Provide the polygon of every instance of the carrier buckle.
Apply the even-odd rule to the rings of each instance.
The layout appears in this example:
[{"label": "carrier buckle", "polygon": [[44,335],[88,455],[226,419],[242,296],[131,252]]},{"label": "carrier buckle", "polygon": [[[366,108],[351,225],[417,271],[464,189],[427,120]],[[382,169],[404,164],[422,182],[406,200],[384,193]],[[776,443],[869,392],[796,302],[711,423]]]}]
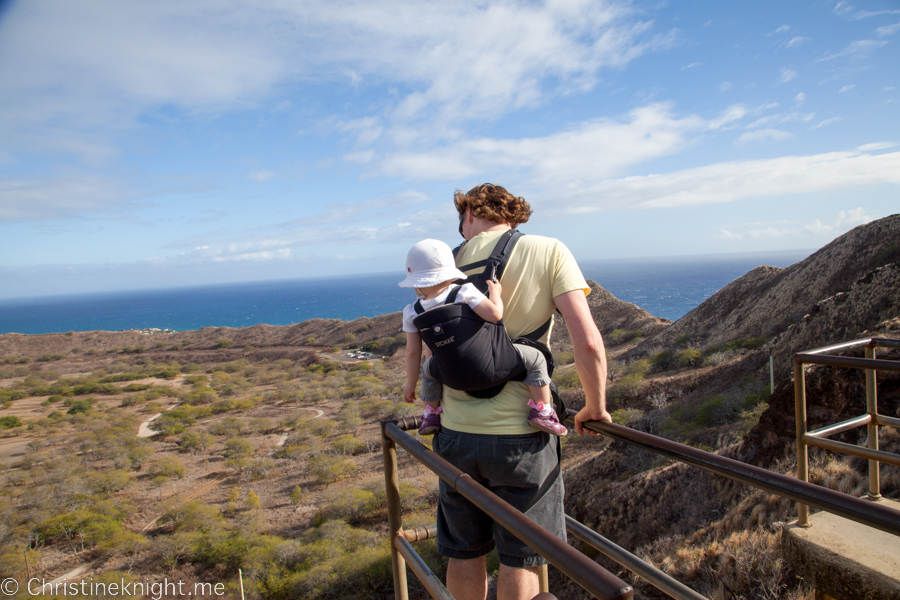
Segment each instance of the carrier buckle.
[{"label": "carrier buckle", "polygon": [[433,326],[433,330],[434,334],[439,335],[443,334],[443,329],[440,324]]}]

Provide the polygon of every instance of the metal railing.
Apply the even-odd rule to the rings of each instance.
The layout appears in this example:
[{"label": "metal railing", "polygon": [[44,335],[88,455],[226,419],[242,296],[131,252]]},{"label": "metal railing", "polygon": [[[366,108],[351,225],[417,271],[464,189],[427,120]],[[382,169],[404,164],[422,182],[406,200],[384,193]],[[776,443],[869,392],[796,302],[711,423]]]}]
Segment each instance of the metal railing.
[{"label": "metal railing", "polygon": [[[868,459],[869,500],[875,501],[881,498],[880,487],[880,462],[900,466],[900,455],[879,450],[878,431],[879,426],[891,426],[900,429],[900,419],[877,413],[877,379],[876,374],[877,370],[900,372],[900,361],[876,359],[876,350],[881,347],[900,348],[900,341],[880,338],[867,338],[819,348],[796,354],[793,359],[796,427],[797,461],[797,479],[809,482],[808,447],[814,446],[845,454]],[[866,384],[866,413],[842,422],[807,432],[806,390],[804,366],[810,364],[859,369],[865,370]],[[865,447],[829,439],[829,437],[865,425],[867,429],[867,442]],[[809,526],[809,506],[798,501],[798,525]],[[836,356],[832,353],[860,348],[865,347],[865,358]]]},{"label": "metal railing", "polygon": [[[395,596],[396,600],[408,600],[408,591],[405,567],[409,567],[435,599],[452,599],[451,595],[415,552],[409,542],[434,537],[434,528],[403,531],[399,492],[399,476],[396,450],[398,445],[501,525],[593,595],[602,600],[624,600],[633,596],[632,587],[533,521],[407,434],[405,430],[419,427],[419,418],[382,422],[382,434],[388,514]],[[548,592],[545,570],[541,580],[541,592]]]},{"label": "metal railing", "polygon": [[[381,422],[395,595],[396,600],[408,600],[406,565],[418,577],[433,598],[452,600],[452,596],[416,553],[411,543],[436,537],[435,526],[410,530],[402,529],[396,447],[400,446],[504,527],[542,555],[561,571],[598,598],[630,598],[634,592],[631,587],[539,526],[404,432],[420,425],[419,417]],[[792,500],[805,509],[812,506],[900,537],[900,512],[874,502],[854,497],[810,483],[803,477],[794,478],[612,423],[588,422],[583,427],[617,440]],[[877,414],[874,369],[900,371],[897,361],[876,360],[873,353],[876,346],[900,347],[900,342],[891,340],[861,340],[795,355],[795,390],[804,390],[802,364],[809,363],[866,368],[871,401],[869,414],[812,432],[805,433],[805,393],[804,400],[803,436],[799,435],[802,420],[798,417],[798,442],[834,449],[854,450],[846,453],[897,464],[899,456],[877,450],[877,428],[868,437],[876,439],[876,447],[863,448],[822,438],[863,424],[900,426],[900,420]],[[676,600],[701,600],[705,598],[567,515],[565,528],[572,534]],[[867,349],[867,359],[822,356],[816,354],[873,343],[871,358]],[[547,592],[547,578],[545,570],[541,578],[541,592]],[[568,411],[566,421],[573,425],[575,412]],[[798,511],[798,524],[803,515]],[[798,466],[802,460],[798,450]]]}]

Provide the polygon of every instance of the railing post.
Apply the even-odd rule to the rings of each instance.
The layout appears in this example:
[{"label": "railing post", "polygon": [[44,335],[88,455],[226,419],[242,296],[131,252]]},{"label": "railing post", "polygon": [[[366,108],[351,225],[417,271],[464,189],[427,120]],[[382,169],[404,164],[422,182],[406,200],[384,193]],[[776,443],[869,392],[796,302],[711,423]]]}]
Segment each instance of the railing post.
[{"label": "railing post", "polygon": [[[793,360],[794,379],[797,456],[797,478],[802,481],[808,483],[808,448],[804,438],[807,432],[807,422],[804,365],[796,355]],[[802,527],[809,527],[809,515],[808,504],[797,503],[797,524]]]},{"label": "railing post", "polygon": [[539,584],[539,591],[543,593],[549,593],[549,581],[548,564],[540,565],[538,572]]},{"label": "railing post", "polygon": [[[871,418],[867,426],[867,445],[869,449],[878,450],[879,446],[878,433],[878,420],[876,374],[875,369],[866,369],[866,391],[867,411]],[[868,498],[873,501],[881,499],[880,488],[880,461],[873,459],[868,459],[869,491]],[[865,358],[870,359],[875,359],[877,354],[874,340],[865,349]]]},{"label": "railing post", "polygon": [[395,600],[408,600],[408,589],[406,573],[406,562],[394,545],[395,539],[402,527],[402,521],[399,490],[399,475],[396,446],[395,442],[386,435],[385,430],[386,422],[381,422],[385,481],[385,487],[389,526],[389,535],[394,584]]}]

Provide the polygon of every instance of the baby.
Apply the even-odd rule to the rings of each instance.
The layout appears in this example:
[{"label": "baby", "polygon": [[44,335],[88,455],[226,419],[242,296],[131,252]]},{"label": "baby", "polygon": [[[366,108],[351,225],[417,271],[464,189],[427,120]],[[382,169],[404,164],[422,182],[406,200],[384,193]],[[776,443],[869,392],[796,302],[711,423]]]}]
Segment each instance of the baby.
[{"label": "baby", "polygon": [[[445,304],[456,280],[465,279],[466,275],[456,267],[450,247],[441,241],[428,239],[414,245],[407,257],[407,277],[398,285],[414,288],[422,309],[427,311]],[[550,381],[545,358],[540,350],[527,345],[513,344],[528,372],[524,383],[528,386],[531,398],[528,403],[531,408],[527,421],[532,427],[556,435],[565,435],[568,431],[559,421],[553,408],[549,385]],[[467,304],[481,318],[489,322],[497,322],[503,315],[502,287],[499,282],[487,280],[487,297],[471,283],[463,283],[456,294],[455,303]],[[414,402],[422,355],[422,338],[412,320],[417,316],[414,304],[408,304],[403,311],[403,330],[407,335],[406,356],[405,360],[407,380],[404,389],[404,400],[410,403]],[[436,433],[440,428],[442,383],[430,375],[428,367],[433,349],[427,347],[425,364],[421,368],[422,382],[421,395],[425,408],[419,434],[426,435]]]}]

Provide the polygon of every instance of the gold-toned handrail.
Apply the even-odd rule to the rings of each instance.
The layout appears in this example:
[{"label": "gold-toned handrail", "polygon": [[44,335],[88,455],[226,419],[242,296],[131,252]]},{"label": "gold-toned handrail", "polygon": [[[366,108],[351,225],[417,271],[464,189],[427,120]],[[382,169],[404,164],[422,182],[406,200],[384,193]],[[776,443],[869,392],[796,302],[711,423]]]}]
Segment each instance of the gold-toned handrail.
[{"label": "gold-toned handrail", "polygon": [[[876,358],[877,349],[883,347],[900,348],[900,340],[877,338],[866,338],[831,345],[795,354],[793,358],[795,397],[797,464],[797,478],[805,482],[809,482],[808,454],[810,445],[841,453],[868,459],[869,490],[868,498],[873,501],[881,498],[880,487],[880,462],[900,466],[900,455],[879,450],[878,439],[878,426],[900,427],[900,419],[878,414],[877,397],[877,371],[900,372],[900,361]],[[804,366],[812,364],[865,370],[866,386],[866,413],[839,423],[823,427],[811,432],[807,431],[807,404]],[[832,435],[861,426],[867,426],[867,445],[863,447],[828,439]],[[797,502],[798,525],[809,526],[809,512],[807,503]],[[861,347],[865,350],[865,358],[840,356],[832,353],[845,351]]]}]

